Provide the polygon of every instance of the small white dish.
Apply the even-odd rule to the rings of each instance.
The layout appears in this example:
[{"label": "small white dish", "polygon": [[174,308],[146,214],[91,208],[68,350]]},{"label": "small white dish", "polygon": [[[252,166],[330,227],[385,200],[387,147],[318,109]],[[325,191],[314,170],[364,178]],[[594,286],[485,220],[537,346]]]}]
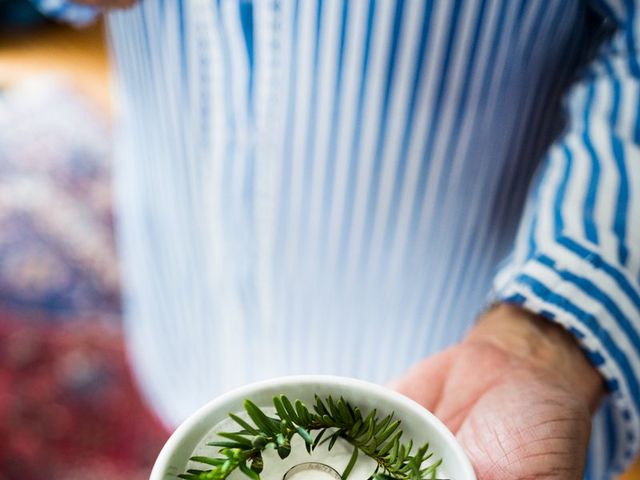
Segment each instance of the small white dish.
[{"label": "small white dish", "polygon": [[[438,478],[456,480],[477,480],[471,464],[456,439],[441,421],[417,403],[402,395],[384,387],[367,382],[344,377],[311,375],[282,377],[251,384],[229,392],[211,401],[188,418],[171,436],[159,454],[151,473],[150,480],[176,480],[178,474],[185,472],[191,456],[197,451],[201,454],[204,443],[215,437],[216,426],[228,420],[228,413],[242,412],[244,399],[250,399],[259,406],[267,408],[273,406],[272,397],[283,394],[293,400],[300,399],[310,408],[315,402],[314,394],[324,397],[331,395],[335,399],[342,397],[366,413],[376,408],[381,416],[393,413],[396,418],[402,421],[403,438],[406,442],[411,438],[416,446],[428,442],[435,458],[440,458],[444,461],[438,471]],[[333,449],[331,455],[342,455],[343,459],[338,462],[347,463],[350,453]],[[289,458],[281,462],[283,471],[290,469],[295,461]],[[348,480],[359,480],[354,471]],[[212,447],[208,447],[212,455],[216,452]],[[302,446],[301,451],[307,454]],[[265,472],[267,463],[265,458]]]}]

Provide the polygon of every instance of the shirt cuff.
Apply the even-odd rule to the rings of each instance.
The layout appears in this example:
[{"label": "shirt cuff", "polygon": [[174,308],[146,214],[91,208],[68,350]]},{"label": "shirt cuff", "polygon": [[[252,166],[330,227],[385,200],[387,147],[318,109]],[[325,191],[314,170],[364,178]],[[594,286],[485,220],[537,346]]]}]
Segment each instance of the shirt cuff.
[{"label": "shirt cuff", "polygon": [[74,4],[67,0],[32,0],[35,6],[47,17],[79,27],[85,26],[95,21],[96,17],[101,13],[99,9],[94,7],[84,5]]},{"label": "shirt cuff", "polygon": [[515,304],[558,323],[573,334],[588,357],[605,379],[614,405],[614,431],[609,440],[615,447],[612,463],[609,467],[618,472],[624,471],[640,451],[640,294],[637,283],[619,266],[605,260],[594,245],[585,245],[563,236],[552,245],[532,255],[521,264],[508,263],[499,272],[494,282],[492,300]]}]

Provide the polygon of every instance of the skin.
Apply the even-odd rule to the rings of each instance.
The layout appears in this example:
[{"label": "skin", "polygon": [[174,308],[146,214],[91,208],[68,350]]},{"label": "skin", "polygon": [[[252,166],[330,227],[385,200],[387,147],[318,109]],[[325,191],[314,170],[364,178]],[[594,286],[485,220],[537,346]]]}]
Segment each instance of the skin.
[{"label": "skin", "polygon": [[73,3],[90,6],[111,9],[128,8],[134,5],[139,0],[73,0]]},{"label": "skin", "polygon": [[554,323],[513,306],[501,305],[486,313],[461,343],[416,365],[393,383],[392,387],[415,400],[437,415],[454,433],[465,449],[480,480],[547,479],[582,480],[593,413],[605,392],[603,380],[586,358],[571,335]]}]

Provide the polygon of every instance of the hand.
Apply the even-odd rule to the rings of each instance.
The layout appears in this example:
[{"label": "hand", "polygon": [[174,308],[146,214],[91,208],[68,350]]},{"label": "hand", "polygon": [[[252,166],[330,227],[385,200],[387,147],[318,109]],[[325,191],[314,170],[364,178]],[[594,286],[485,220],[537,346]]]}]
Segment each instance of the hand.
[{"label": "hand", "polygon": [[435,414],[453,431],[467,453],[480,480],[551,479],[582,480],[591,425],[591,416],[604,393],[603,380],[579,349],[573,338],[560,327],[516,307],[501,304],[484,316],[462,343],[418,364],[391,386],[417,401]]},{"label": "hand", "polygon": [[85,5],[90,6],[110,9],[115,8],[128,8],[134,5],[139,0],[72,0],[72,2],[81,5]]}]

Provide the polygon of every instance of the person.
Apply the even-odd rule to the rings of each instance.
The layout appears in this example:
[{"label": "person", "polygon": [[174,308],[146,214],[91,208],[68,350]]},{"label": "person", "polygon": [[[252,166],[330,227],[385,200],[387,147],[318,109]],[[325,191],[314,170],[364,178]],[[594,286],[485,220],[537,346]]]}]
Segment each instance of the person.
[{"label": "person", "polygon": [[[126,332],[133,366],[145,396],[169,425],[176,425],[198,406],[231,387],[271,376],[296,373],[331,373],[387,382],[433,411],[459,437],[481,480],[526,478],[605,479],[623,470],[640,450],[640,171],[638,167],[640,134],[640,4],[631,0],[540,2],[521,0],[392,1],[296,0],[148,0],[107,16],[120,106],[115,170],[120,243],[126,292]],[[133,1],[85,0],[78,11],[70,3],[41,1],[56,16],[82,22],[92,17],[95,6],[118,6]]]}]

